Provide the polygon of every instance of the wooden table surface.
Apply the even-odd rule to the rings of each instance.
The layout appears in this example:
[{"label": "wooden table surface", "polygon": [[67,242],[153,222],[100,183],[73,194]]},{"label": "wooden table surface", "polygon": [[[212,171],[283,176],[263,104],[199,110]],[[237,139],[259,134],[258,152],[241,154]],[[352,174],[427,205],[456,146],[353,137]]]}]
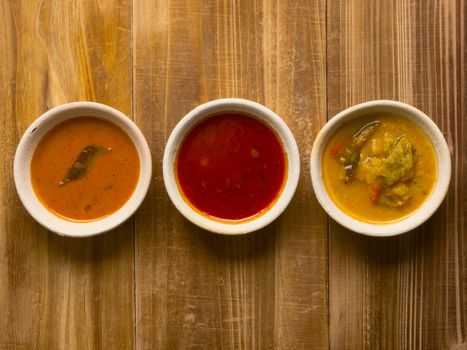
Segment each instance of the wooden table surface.
[{"label": "wooden table surface", "polygon": [[[464,0],[315,0],[301,1],[223,0],[1,0],[0,5],[0,137],[0,349],[452,349],[467,350],[466,139],[466,8]],[[398,237],[383,239],[368,238],[348,231],[329,219],[313,195],[309,172],[309,157],[314,137],[327,120],[341,110],[359,102],[379,98],[400,100],[414,105],[432,117],[446,137],[452,156],[453,177],[447,198],[432,218],[418,229]],[[298,189],[290,206],[278,220],[259,232],[239,237],[218,236],[199,229],[183,218],[170,202],[163,185],[161,159],[166,141],[175,124],[196,105],[219,97],[240,97],[258,101],[278,113],[290,125],[300,148],[302,172]],[[130,116],[140,126],[152,150],[154,171],[150,191],[138,213],[118,229],[98,237],[82,239],[63,238],[46,231],[26,213],[17,196],[12,179],[12,164],[18,140],[31,122],[45,111],[64,102],[90,100],[109,104]]]}]

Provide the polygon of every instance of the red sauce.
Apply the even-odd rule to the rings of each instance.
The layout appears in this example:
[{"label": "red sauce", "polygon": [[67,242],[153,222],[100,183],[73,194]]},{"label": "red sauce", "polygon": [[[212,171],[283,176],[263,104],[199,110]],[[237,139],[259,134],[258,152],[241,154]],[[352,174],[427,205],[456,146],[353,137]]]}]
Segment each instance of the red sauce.
[{"label": "red sauce", "polygon": [[286,160],[282,145],[274,133],[263,123],[251,117],[233,113],[227,113],[209,118],[196,126],[187,136],[181,146],[178,156],[176,167],[179,186],[187,200],[197,209],[207,215],[226,220],[242,220],[257,215],[272,205],[282,189],[284,182],[286,170]]}]

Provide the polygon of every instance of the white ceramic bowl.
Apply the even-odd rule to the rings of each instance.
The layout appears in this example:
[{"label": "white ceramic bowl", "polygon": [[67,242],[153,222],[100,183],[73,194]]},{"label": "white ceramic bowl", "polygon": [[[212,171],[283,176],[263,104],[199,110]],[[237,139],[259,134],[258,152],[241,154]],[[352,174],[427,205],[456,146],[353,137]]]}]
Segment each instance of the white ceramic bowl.
[{"label": "white ceramic bowl", "polygon": [[[188,220],[202,228],[217,233],[231,235],[248,233],[259,229],[267,225],[277,218],[287,207],[295,192],[298,181],[300,169],[300,159],[297,145],[292,133],[284,121],[277,115],[267,108],[257,103],[248,100],[232,98],[211,101],[197,107],[186,115],[176,126],[170,136],[165,149],[163,161],[163,174],[165,186],[170,198],[175,206]],[[264,213],[254,218],[243,221],[234,222],[224,221],[217,219],[213,220],[195,211],[184,199],[177,184],[175,170],[175,164],[179,148],[186,135],[200,122],[212,116],[224,112],[239,112],[253,117],[269,126],[279,138],[285,151],[288,163],[285,186],[276,202]]]},{"label": "white ceramic bowl", "polygon": [[[46,112],[32,123],[22,137],[16,151],[14,162],[14,180],[19,197],[29,214],[44,227],[63,236],[82,237],[96,235],[112,229],[121,224],[133,214],[142,202],[147,192],[150,182],[152,170],[152,165],[149,147],[142,133],[133,121],[118,110],[102,104],[91,102],[73,102],[56,107]],[[87,222],[79,222],[69,221],[59,217],[47,210],[37,197],[33,189],[30,174],[30,166],[33,154],[37,145],[44,135],[52,128],[64,121],[78,116],[90,116],[100,118],[113,123],[125,131],[134,143],[139,156],[140,166],[140,176],[136,187],[132,195],[122,207],[114,213],[101,219]]]},{"label": "white ceramic bowl", "polygon": [[[377,100],[359,104],[342,111],[325,124],[317,136],[313,146],[310,163],[313,189],[319,202],[328,214],[336,221],[345,227],[353,231],[370,236],[381,237],[398,235],[413,229],[425,222],[437,209],[443,201],[448,189],[451,173],[451,163],[449,150],[442,133],[433,121],[425,114],[411,105],[391,100]],[[385,224],[372,224],[359,221],[346,214],[336,206],[326,191],[322,178],[321,162],[324,149],[329,139],[341,125],[362,115],[377,112],[389,112],[406,118],[413,122],[423,130],[431,141],[435,150],[438,168],[437,181],[431,194],[419,208],[407,217],[398,221]]]}]

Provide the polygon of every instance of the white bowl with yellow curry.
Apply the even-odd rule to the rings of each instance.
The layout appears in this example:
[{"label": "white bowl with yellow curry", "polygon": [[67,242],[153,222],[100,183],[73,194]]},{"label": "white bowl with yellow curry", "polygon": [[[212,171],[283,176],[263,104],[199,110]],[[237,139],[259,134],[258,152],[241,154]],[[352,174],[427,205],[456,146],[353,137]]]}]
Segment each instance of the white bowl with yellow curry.
[{"label": "white bowl with yellow curry", "polygon": [[311,158],[311,173],[313,187],[318,200],[327,213],[340,224],[353,231],[371,236],[393,236],[409,231],[422,224],[435,212],[442,202],[448,189],[451,173],[451,164],[448,146],[440,130],[428,116],[414,107],[397,101],[379,100],[362,103],[347,109],[335,116],[321,129],[314,143]]}]

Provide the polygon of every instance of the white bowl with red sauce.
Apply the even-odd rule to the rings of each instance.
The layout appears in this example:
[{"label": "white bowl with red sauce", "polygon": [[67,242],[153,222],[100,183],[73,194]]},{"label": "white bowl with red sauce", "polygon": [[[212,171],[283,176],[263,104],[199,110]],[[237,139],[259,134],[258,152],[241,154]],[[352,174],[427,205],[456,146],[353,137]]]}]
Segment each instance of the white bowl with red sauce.
[{"label": "white bowl with red sauce", "polygon": [[[414,229],[429,219],[441,204],[447,193],[450,181],[451,171],[451,162],[449,149],[446,141],[442,133],[437,126],[425,113],[410,105],[398,101],[386,100],[376,100],[362,103],[351,107],[339,113],[328,121],[319,132],[314,142],[310,162],[310,166],[313,188],[318,201],[330,217],[343,226],[355,232],[369,236],[378,237],[385,237],[398,235]],[[399,219],[378,223],[367,222],[359,220],[343,210],[334,202],[326,187],[323,179],[324,173],[322,164],[325,154],[326,147],[335,134],[348,123],[365,116],[377,115],[379,113],[388,113],[406,119],[423,131],[432,145],[437,165],[435,182],[432,189],[420,206],[409,214]],[[368,199],[361,195],[354,198],[355,203]]]},{"label": "white bowl with red sauce", "polygon": [[176,126],[168,139],[163,158],[163,174],[165,186],[171,200],[183,216],[196,225],[211,232],[229,235],[243,234],[257,230],[271,223],[285,210],[294,195],[298,181],[300,169],[300,159],[297,145],[292,133],[286,124],[278,115],[258,103],[242,99],[228,98],[211,101],[197,107],[186,115]]},{"label": "white bowl with red sauce", "polygon": [[[121,224],[135,212],[142,202],[148,190],[152,172],[152,162],[149,148],[144,136],[134,122],[128,117],[119,111],[106,105],[92,102],[74,102],[55,107],[42,115],[31,124],[22,136],[16,151],[14,162],[14,179],[18,195],[25,208],[36,221],[49,230],[64,236],[77,237],[93,236],[110,230]],[[96,219],[88,220],[77,220],[71,219],[54,212],[40,198],[33,184],[32,163],[36,150],[43,140],[54,130],[59,126],[79,119],[81,117],[89,117],[98,121],[107,123],[118,129],[129,138],[129,142],[134,144],[139,162],[139,175],[136,175],[134,189],[129,192],[129,196],[123,200],[121,207],[110,213]],[[104,159],[102,167],[109,167]],[[90,132],[95,133],[95,129]]]}]

